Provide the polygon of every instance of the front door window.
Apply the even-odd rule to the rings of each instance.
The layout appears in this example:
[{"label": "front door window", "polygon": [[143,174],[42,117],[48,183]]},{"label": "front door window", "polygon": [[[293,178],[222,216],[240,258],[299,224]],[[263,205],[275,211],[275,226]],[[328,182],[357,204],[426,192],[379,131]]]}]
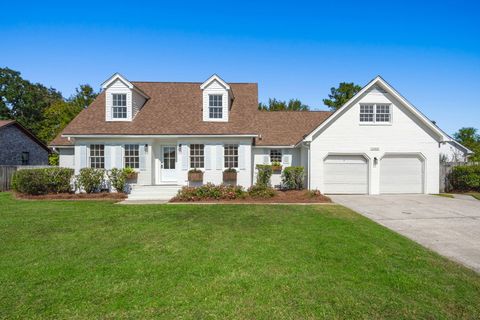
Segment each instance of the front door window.
[{"label": "front door window", "polygon": [[172,146],[165,146],[163,149],[164,169],[175,169],[176,157],[176,147]]}]

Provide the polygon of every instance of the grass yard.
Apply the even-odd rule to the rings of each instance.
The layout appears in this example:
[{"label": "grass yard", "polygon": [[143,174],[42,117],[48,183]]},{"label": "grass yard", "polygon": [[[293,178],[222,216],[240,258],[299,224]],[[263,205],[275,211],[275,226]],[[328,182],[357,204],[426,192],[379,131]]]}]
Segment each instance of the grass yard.
[{"label": "grass yard", "polygon": [[466,193],[472,196],[478,200],[480,200],[480,192],[468,192],[470,193]]},{"label": "grass yard", "polygon": [[460,318],[469,319],[480,318],[480,275],[445,259],[341,206],[197,205],[118,205],[103,201],[41,201],[13,200],[10,194],[0,193],[0,318],[71,318],[76,319],[117,318],[238,318],[242,319],[375,318]]}]

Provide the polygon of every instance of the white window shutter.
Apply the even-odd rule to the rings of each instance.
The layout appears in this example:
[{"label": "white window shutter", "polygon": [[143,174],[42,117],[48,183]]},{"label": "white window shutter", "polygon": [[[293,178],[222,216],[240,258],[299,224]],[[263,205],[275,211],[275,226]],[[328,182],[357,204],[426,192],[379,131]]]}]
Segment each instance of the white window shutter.
[{"label": "white window shutter", "polygon": [[107,171],[108,170],[112,169],[112,152],[113,146],[107,145],[105,145],[104,148],[104,167]]},{"label": "white window shutter", "polygon": [[187,169],[188,171],[189,163],[189,147],[187,144],[183,144],[181,148],[182,156],[182,170],[186,171]]},{"label": "white window shutter", "polygon": [[216,169],[218,170],[222,170],[223,166],[223,146],[221,145],[217,145],[216,148]]},{"label": "white window shutter", "polygon": [[[114,148],[114,159],[115,159],[114,163],[114,167],[117,168],[123,168],[123,161],[124,151],[123,146],[119,145],[116,145],[112,148]],[[140,149],[143,146],[139,146]],[[113,160],[113,155],[112,158]]]},{"label": "white window shutter", "polygon": [[213,149],[211,145],[206,145],[204,146],[205,168],[207,170],[212,170],[212,149]]},{"label": "white window shutter", "polygon": [[141,144],[143,145],[139,145],[139,168],[141,171],[145,171],[146,169],[146,150],[144,149],[148,148],[148,145],[144,144],[146,145]]},{"label": "white window shutter", "polygon": [[[263,158],[263,164],[268,164],[270,161],[270,155],[264,155]],[[267,152],[268,152],[268,150],[264,151]]]},{"label": "white window shutter", "polygon": [[79,169],[85,168],[87,165],[87,149],[86,145],[81,145],[78,147],[79,151],[79,159],[78,157],[79,163]]},{"label": "white window shutter", "polygon": [[245,170],[246,166],[245,161],[246,146],[244,145],[239,145],[238,152],[238,161],[239,169],[241,170]]},{"label": "white window shutter", "polygon": [[291,166],[291,162],[292,156],[290,150],[283,150],[282,161],[282,165],[285,166]]}]

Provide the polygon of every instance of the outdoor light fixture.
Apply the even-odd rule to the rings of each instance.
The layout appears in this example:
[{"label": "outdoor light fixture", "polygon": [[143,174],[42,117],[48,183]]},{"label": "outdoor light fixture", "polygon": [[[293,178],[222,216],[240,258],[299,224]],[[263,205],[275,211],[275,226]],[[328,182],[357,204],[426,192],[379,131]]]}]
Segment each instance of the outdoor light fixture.
[{"label": "outdoor light fixture", "polygon": [[374,164],[377,165],[378,163],[378,158],[376,157],[374,157]]}]

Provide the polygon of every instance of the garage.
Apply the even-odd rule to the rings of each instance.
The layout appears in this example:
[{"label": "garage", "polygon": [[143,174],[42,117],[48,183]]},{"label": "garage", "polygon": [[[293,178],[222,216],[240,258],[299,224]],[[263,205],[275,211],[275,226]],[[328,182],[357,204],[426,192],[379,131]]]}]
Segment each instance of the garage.
[{"label": "garage", "polygon": [[401,155],[387,155],[380,160],[380,193],[389,194],[423,193],[424,171],[424,160],[418,155],[399,154]]},{"label": "garage", "polygon": [[324,193],[331,194],[368,194],[368,161],[363,155],[330,155],[324,159]]}]

